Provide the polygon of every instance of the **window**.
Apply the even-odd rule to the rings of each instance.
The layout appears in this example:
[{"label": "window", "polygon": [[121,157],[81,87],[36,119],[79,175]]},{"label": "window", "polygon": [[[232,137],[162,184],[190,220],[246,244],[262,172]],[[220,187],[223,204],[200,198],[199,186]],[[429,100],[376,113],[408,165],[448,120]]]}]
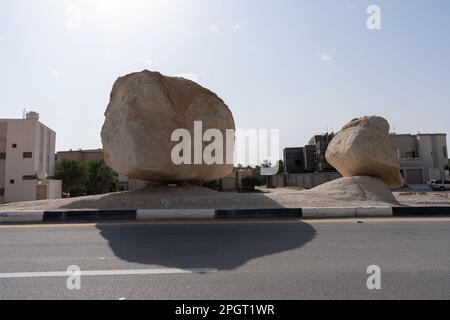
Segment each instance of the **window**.
[{"label": "window", "polygon": [[15,184],[15,180],[13,179],[11,179],[10,182],[10,184]]},{"label": "window", "polygon": [[0,188],[0,196],[4,196],[5,190],[4,188]]},{"label": "window", "polygon": [[446,145],[445,147],[444,145],[443,150],[444,159],[448,159],[448,154]]},{"label": "window", "polygon": [[25,152],[23,153],[23,157],[24,159],[28,159],[32,158],[32,152]]},{"label": "window", "polygon": [[0,160],[2,160],[6,159],[6,153],[0,153]]},{"label": "window", "polygon": [[25,175],[21,178],[26,181],[27,180],[37,180],[37,179],[36,175]]},{"label": "window", "polygon": [[17,148],[17,144],[12,144],[12,148],[14,149]]}]

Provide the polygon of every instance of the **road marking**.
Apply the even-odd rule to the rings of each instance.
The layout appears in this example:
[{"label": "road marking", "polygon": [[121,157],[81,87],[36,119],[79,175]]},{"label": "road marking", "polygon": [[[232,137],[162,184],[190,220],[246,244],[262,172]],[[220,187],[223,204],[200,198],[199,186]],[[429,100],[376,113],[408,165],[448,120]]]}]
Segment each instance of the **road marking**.
[{"label": "road marking", "polygon": [[[173,274],[198,274],[213,273],[218,272],[218,269],[210,268],[177,269],[177,268],[164,268],[159,269],[142,269],[120,270],[103,270],[85,271],[81,271],[80,276],[113,276],[136,275],[150,275]],[[68,277],[72,275],[66,271],[59,271],[55,272],[32,272],[10,273],[0,273],[0,279],[30,278],[62,277]]]}]

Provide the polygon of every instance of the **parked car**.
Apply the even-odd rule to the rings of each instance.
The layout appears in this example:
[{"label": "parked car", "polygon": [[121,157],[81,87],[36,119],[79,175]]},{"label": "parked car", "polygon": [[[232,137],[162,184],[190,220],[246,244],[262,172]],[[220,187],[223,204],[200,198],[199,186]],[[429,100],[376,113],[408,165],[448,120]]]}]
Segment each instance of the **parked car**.
[{"label": "parked car", "polygon": [[433,180],[429,182],[429,187],[436,191],[443,191],[450,190],[450,180]]}]

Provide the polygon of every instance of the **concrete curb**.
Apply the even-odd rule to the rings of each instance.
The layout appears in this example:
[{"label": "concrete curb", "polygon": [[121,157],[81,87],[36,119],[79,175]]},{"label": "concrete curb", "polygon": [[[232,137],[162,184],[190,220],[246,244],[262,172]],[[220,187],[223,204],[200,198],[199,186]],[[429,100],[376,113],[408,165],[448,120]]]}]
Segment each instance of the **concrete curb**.
[{"label": "concrete curb", "polygon": [[450,216],[450,207],[352,207],[348,208],[303,208],[253,209],[231,210],[197,209],[149,209],[127,210],[67,210],[45,211],[28,211],[0,212],[0,223],[8,224],[31,223],[79,223],[119,221],[174,220],[211,220],[244,219],[312,219],[335,218],[380,217],[420,217],[443,216]]},{"label": "concrete curb", "polygon": [[214,219],[216,210],[210,209],[212,210],[208,210],[200,209],[202,210],[188,209],[183,210],[173,209],[163,209],[159,210],[137,210],[137,215],[136,220],[169,220],[176,219],[174,220],[181,219]]},{"label": "concrete curb", "polygon": [[393,207],[365,207],[363,208],[351,207],[349,208],[302,208],[303,214],[302,218],[325,218],[364,217],[380,217],[393,216]]},{"label": "concrete curb", "polygon": [[42,211],[30,211],[26,212],[0,212],[0,223],[24,223],[43,222],[44,220],[44,212]]}]

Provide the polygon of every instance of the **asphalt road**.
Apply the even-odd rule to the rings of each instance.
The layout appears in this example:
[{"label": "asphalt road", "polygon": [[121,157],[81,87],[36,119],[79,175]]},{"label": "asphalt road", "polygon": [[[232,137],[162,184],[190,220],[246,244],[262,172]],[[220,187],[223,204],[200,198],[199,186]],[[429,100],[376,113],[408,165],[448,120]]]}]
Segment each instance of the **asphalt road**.
[{"label": "asphalt road", "polygon": [[[450,218],[420,220],[364,220],[362,224],[353,220],[302,222],[295,221],[285,222],[174,223],[79,225],[33,226],[0,226],[0,299],[417,299],[450,299]],[[36,273],[66,271],[70,265],[78,265],[82,271],[98,271],[100,275],[82,275],[80,290],[68,290],[66,276],[47,276]],[[366,283],[369,276],[366,272],[369,265],[378,265],[381,269],[381,290],[368,290]],[[101,275],[105,270],[116,270],[114,275]],[[148,270],[143,274],[130,274],[137,270]]]}]

